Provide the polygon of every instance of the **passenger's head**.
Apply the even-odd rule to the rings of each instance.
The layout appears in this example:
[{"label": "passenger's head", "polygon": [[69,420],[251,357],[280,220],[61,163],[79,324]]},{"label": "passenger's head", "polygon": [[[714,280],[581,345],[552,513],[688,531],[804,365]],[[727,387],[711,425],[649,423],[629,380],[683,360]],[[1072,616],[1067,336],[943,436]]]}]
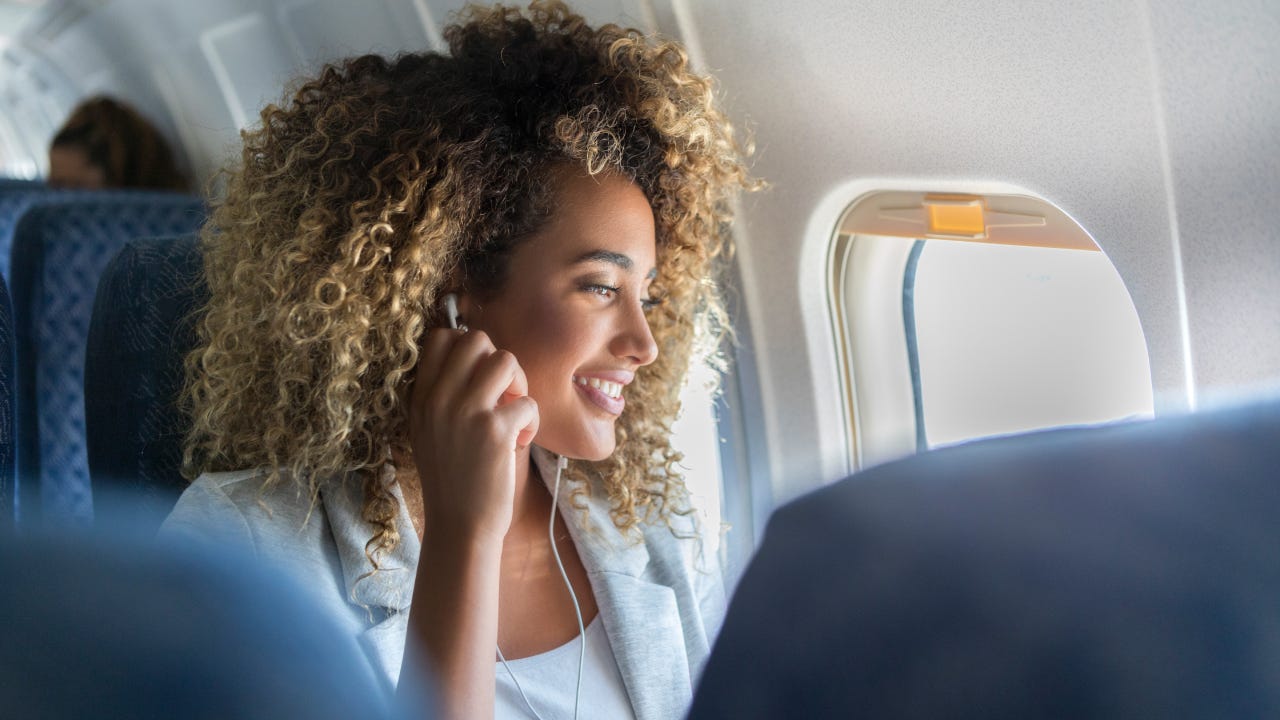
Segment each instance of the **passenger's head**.
[{"label": "passenger's head", "polygon": [[79,189],[142,188],[182,191],[188,189],[188,183],[176,166],[173,153],[161,133],[137,112],[123,103],[107,97],[94,97],[79,104],[55,135],[50,147],[48,183],[54,187]]},{"label": "passenger's head", "polygon": [[483,290],[463,292],[460,307],[463,319],[471,328],[486,331],[496,346],[514,353],[529,382],[529,395],[537,401],[540,425],[535,441],[546,449],[575,459],[604,460],[616,449],[616,421],[630,400],[636,372],[655,361],[660,353],[647,319],[660,302],[649,290],[656,271],[655,216],[642,190],[631,180],[609,171],[593,176],[568,167],[551,176],[553,210],[548,221],[504,258],[502,276]]},{"label": "passenger's head", "polygon": [[[750,182],[735,133],[714,102],[711,81],[692,72],[681,47],[613,26],[594,29],[560,3],[537,3],[528,10],[471,8],[445,33],[450,52],[356,58],[324,69],[282,105],[264,110],[261,128],[246,134],[243,156],[203,238],[211,300],[202,323],[202,345],[188,360],[194,425],[186,447],[187,472],[244,467],[288,468],[306,479],[347,471],[374,478],[393,450],[408,451],[402,394],[413,376],[424,334],[444,324],[440,296],[459,292],[464,321],[514,353],[527,371],[543,418],[536,443],[594,463],[573,463],[567,476],[600,478],[616,507],[615,522],[627,528],[647,513],[664,514],[684,501],[684,487],[669,440],[684,376],[699,340],[713,340],[724,327],[723,307],[713,273],[728,247],[729,199]],[[634,371],[620,418],[603,423],[565,410],[582,380],[626,379]]]}]

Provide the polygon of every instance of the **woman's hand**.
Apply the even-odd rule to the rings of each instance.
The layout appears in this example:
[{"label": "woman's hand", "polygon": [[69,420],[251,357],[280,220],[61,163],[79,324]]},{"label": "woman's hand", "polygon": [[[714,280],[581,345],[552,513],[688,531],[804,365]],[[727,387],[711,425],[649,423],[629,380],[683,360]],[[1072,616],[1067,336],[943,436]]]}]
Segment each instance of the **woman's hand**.
[{"label": "woman's hand", "polygon": [[497,349],[483,331],[462,332],[448,329],[433,329],[426,338],[411,393],[408,417],[411,446],[423,493],[425,529],[429,534],[467,542],[496,542],[500,547],[512,520],[518,454],[527,448],[538,428],[537,403],[529,396],[526,376],[512,353]]}]

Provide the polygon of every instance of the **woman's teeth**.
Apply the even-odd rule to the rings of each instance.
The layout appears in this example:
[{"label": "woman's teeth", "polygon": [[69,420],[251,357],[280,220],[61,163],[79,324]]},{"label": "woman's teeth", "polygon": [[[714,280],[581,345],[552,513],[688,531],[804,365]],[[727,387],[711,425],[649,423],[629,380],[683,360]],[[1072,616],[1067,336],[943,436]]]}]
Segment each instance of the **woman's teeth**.
[{"label": "woman's teeth", "polygon": [[612,398],[620,398],[623,386],[621,384],[595,378],[586,378],[574,376],[574,381],[580,385],[593,387],[599,390],[606,395]]}]

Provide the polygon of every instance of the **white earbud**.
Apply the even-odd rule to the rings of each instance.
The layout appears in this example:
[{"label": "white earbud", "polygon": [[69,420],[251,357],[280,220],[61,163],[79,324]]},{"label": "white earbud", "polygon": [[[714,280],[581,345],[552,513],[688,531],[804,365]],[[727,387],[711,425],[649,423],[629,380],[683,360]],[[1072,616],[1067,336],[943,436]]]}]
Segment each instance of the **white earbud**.
[{"label": "white earbud", "polygon": [[457,309],[458,296],[454,293],[448,293],[443,298],[447,317],[450,327],[454,329],[458,329],[458,307]]}]

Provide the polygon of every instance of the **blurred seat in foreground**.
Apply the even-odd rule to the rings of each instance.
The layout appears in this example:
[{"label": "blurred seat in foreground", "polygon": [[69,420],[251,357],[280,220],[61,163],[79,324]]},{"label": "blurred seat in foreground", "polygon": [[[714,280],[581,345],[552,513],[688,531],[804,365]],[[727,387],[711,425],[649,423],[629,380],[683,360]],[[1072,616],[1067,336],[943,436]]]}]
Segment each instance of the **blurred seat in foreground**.
[{"label": "blurred seat in foreground", "polygon": [[867,470],[778,510],[733,600],[693,703],[692,720],[712,718],[1280,718],[1280,402],[1232,410],[1102,428],[1044,432],[940,450]]},{"label": "blurred seat in foreground", "polygon": [[280,574],[260,569],[251,558],[223,555],[209,548],[164,548],[109,532],[81,533],[56,531],[0,536],[0,575],[6,588],[0,595],[0,616],[6,619],[0,651],[0,705],[6,718],[76,719],[95,717],[162,718],[318,719],[431,717],[425,701],[414,703],[415,713],[402,712],[389,689],[379,681],[353,639],[341,631]]}]

